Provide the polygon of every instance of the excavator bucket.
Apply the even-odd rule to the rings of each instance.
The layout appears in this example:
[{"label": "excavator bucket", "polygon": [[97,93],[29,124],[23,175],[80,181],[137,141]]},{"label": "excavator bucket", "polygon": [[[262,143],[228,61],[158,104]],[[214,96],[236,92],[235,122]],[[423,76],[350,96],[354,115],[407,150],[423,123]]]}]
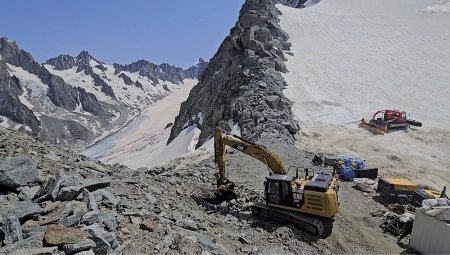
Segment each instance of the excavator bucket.
[{"label": "excavator bucket", "polygon": [[218,181],[217,185],[217,189],[215,193],[216,197],[217,200],[222,201],[229,201],[237,198],[237,194],[233,191],[235,187],[235,185],[232,181],[226,180],[221,180],[223,181]]},{"label": "excavator bucket", "polygon": [[217,200],[222,202],[225,201],[229,201],[237,198],[237,194],[234,191],[230,190],[225,191],[223,190],[218,190],[215,192],[216,198]]}]

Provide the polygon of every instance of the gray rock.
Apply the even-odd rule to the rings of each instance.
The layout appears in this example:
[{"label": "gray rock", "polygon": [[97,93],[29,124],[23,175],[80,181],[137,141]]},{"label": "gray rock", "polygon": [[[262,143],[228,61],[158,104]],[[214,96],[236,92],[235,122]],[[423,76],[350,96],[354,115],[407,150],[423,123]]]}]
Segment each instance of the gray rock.
[{"label": "gray rock", "polygon": [[7,157],[1,160],[0,161],[0,187],[3,186],[11,188],[16,188],[33,182],[37,179],[38,175],[36,164],[32,160],[25,156],[22,155],[17,157]]},{"label": "gray rock", "polygon": [[99,216],[99,222],[104,225],[107,230],[109,231],[113,231],[117,229],[118,225],[117,221],[113,213],[101,213]]},{"label": "gray rock", "polygon": [[119,201],[111,192],[101,189],[103,190],[96,191],[99,192],[102,196],[101,204],[109,208],[114,208],[118,205]]},{"label": "gray rock", "polygon": [[98,210],[98,206],[97,201],[93,193],[89,192],[87,189],[83,189],[82,194],[83,192],[83,197],[82,201],[86,203],[87,203],[88,210],[94,210],[94,211]]},{"label": "gray rock", "polygon": [[5,245],[9,245],[14,243],[23,239],[23,235],[21,226],[19,221],[17,217],[14,216],[10,216],[3,219],[0,229],[3,233],[4,237],[4,243]]},{"label": "gray rock", "polygon": [[156,203],[157,199],[156,201],[155,195],[154,197],[153,195],[149,193],[145,193],[145,196],[150,204],[152,204]]},{"label": "gray rock", "polygon": [[161,189],[160,189],[156,187],[148,187],[148,189],[151,193],[159,195],[163,194],[162,193]]},{"label": "gray rock", "polygon": [[77,243],[73,244],[67,244],[63,245],[63,249],[65,253],[72,254],[78,252],[89,250],[97,245],[96,244],[92,239],[86,238]]},{"label": "gray rock", "polygon": [[106,178],[103,178],[99,179],[92,179],[86,180],[81,184],[82,186],[82,188],[84,188],[91,192],[96,190],[105,188],[109,186],[110,186],[111,180]]},{"label": "gray rock", "polygon": [[35,186],[31,187],[25,186],[24,187],[20,187],[18,190],[20,189],[20,193],[19,193],[18,197],[23,200],[32,200],[35,196],[39,190],[40,188],[40,186]]},{"label": "gray rock", "polygon": [[92,249],[89,250],[85,251],[83,251],[79,252],[74,255],[96,255]]},{"label": "gray rock", "polygon": [[112,247],[110,243],[111,240],[114,244],[114,240],[112,240],[111,236],[106,237],[107,232],[104,231],[98,224],[96,224],[82,228],[87,231],[91,234],[91,239],[95,242],[96,246],[93,249],[94,253],[98,255],[103,255],[107,254],[111,251]]},{"label": "gray rock", "polygon": [[266,28],[259,28],[253,33],[255,33],[255,37],[254,38],[259,41],[265,43],[272,40],[272,38],[270,30]]},{"label": "gray rock", "polygon": [[262,15],[254,14],[243,14],[245,15],[240,15],[239,20],[240,25],[244,28],[251,26],[257,26],[261,27],[267,24],[269,20],[268,17]]},{"label": "gray rock", "polygon": [[61,161],[61,157],[57,156],[53,154],[48,154],[44,155],[44,157],[50,160],[55,162],[59,162]]},{"label": "gray rock", "polygon": [[26,249],[41,248],[43,245],[44,233],[40,233],[38,234],[33,236],[26,239],[21,240],[10,245],[5,246],[0,248],[0,254],[8,254],[13,253],[11,254],[16,254],[16,252],[22,249]]},{"label": "gray rock", "polygon": [[61,185],[67,178],[63,170],[60,170],[57,174],[56,176],[48,175],[46,179],[46,180],[37,193],[35,197],[41,200],[46,200],[44,199],[55,201],[55,200],[57,196]]},{"label": "gray rock", "polygon": [[59,190],[55,200],[58,201],[69,201],[73,200],[81,193],[82,189],[82,187],[80,186],[67,186],[69,187],[64,187]]},{"label": "gray rock", "polygon": [[82,178],[80,175],[71,175],[64,179],[61,184],[60,187],[78,186],[82,185],[81,184]]},{"label": "gray rock", "polygon": [[181,225],[182,227],[190,230],[197,231],[199,229],[197,223],[194,221],[189,219],[185,219],[181,221]]},{"label": "gray rock", "polygon": [[90,225],[95,224],[93,223],[99,222],[99,212],[97,211],[89,211],[91,212],[87,212],[82,218],[80,222],[81,224]]},{"label": "gray rock", "polygon": [[39,226],[35,227],[22,227],[23,237],[26,238],[32,237],[32,236],[41,234],[46,232],[47,228],[47,226]]},{"label": "gray rock", "polygon": [[131,216],[130,215],[130,220],[132,224],[138,225],[141,224],[142,221],[141,220],[139,217]]},{"label": "gray rock", "polygon": [[2,204],[0,207],[0,214],[3,218],[7,218],[11,216],[15,216],[16,217],[21,221],[32,216],[37,215],[43,214],[45,211],[39,205],[39,204],[28,201],[17,201],[12,203]]},{"label": "gray rock", "polygon": [[287,72],[287,68],[285,63],[281,60],[280,59],[276,59],[275,62],[275,70],[281,72],[285,73]]},{"label": "gray rock", "polygon": [[71,206],[73,210],[69,214],[69,215],[59,221],[59,225],[66,227],[68,227],[77,226],[80,222],[82,218],[87,212],[87,205],[81,202],[73,201],[68,203],[68,208]]}]

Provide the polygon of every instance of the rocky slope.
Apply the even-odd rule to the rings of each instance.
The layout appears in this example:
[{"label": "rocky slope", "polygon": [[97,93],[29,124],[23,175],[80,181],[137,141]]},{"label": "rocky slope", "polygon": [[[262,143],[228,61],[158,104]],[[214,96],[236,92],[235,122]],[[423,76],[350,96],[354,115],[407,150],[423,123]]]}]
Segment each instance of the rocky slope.
[{"label": "rocky slope", "polygon": [[286,59],[284,54],[289,52],[290,45],[288,41],[288,36],[279,25],[279,12],[275,6],[276,1],[270,0],[257,1],[253,0],[247,0],[241,9],[239,19],[219,48],[217,52],[210,62],[206,70],[199,78],[199,83],[191,91],[188,100],[181,105],[180,112],[171,131],[170,142],[186,127],[195,125],[202,131],[197,146],[198,147],[211,137],[216,126],[229,130],[235,125],[239,125],[243,137],[250,139],[257,139],[268,134],[276,135],[290,141],[299,129],[297,123],[293,121],[291,110],[291,102],[281,93],[286,85],[281,73],[287,71],[284,63]]},{"label": "rocky slope", "polygon": [[[352,188],[350,183],[342,183],[342,211],[337,215],[332,236],[324,240],[317,239],[299,230],[292,225],[282,225],[255,217],[251,214],[250,206],[263,198],[264,165],[258,161],[242,154],[230,153],[228,169],[240,169],[231,173],[230,178],[236,181],[239,198],[226,203],[220,203],[214,199],[214,174],[217,170],[213,155],[206,153],[186,156],[160,167],[133,170],[120,165],[108,166],[77,155],[74,151],[49,144],[15,131],[0,128],[0,254],[38,254],[47,253],[70,254],[84,252],[79,254],[273,254],[398,253],[403,251],[392,236],[384,235],[378,226],[383,219],[370,216],[370,209],[382,209],[382,205]],[[313,155],[291,148],[286,142],[276,139],[268,142],[282,157],[287,165],[311,167],[310,160]]]},{"label": "rocky slope", "polygon": [[117,64],[111,65],[101,62],[85,51],[75,57],[63,55],[50,59],[43,65],[36,62],[31,54],[19,48],[15,42],[6,38],[0,38],[0,87],[1,91],[0,100],[4,102],[0,108],[0,115],[7,117],[1,121],[2,126],[18,129],[35,135],[50,142],[77,146],[81,148],[95,140],[100,138],[120,128],[132,119],[149,105],[158,101],[171,93],[187,79],[196,79],[198,75],[205,67],[206,62],[200,61],[186,70],[165,64],[159,66],[143,60],[129,65],[122,66]]}]

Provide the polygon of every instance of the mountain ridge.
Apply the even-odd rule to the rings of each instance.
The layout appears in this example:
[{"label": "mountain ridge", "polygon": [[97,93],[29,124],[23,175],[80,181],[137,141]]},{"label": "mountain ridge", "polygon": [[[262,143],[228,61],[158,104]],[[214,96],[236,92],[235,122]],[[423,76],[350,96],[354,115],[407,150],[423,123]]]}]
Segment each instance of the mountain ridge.
[{"label": "mountain ridge", "polygon": [[[121,127],[136,116],[145,107],[158,101],[174,91],[177,86],[182,86],[184,79],[194,79],[204,66],[204,61],[185,70],[168,64],[156,65],[146,61],[147,66],[155,65],[152,75],[142,76],[137,73],[125,71],[127,65],[109,64],[98,60],[87,51],[81,51],[76,57],[62,54],[41,64],[34,60],[32,54],[20,48],[14,40],[3,37],[0,41],[0,88],[3,94],[0,98],[4,103],[0,108],[0,115],[7,118],[1,124],[6,127],[14,127],[37,136],[54,143],[61,143],[74,144],[82,148],[95,140]],[[118,71],[114,65],[123,69]]]}]

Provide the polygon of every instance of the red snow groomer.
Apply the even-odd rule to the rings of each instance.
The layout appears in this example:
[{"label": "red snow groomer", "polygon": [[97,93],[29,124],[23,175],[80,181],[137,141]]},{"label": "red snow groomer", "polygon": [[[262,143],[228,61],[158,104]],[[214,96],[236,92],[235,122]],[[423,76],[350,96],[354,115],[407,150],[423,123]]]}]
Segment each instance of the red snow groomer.
[{"label": "red snow groomer", "polygon": [[368,130],[376,134],[384,134],[391,131],[400,130],[404,130],[408,129],[411,125],[421,127],[422,123],[418,121],[406,118],[406,112],[397,110],[382,110],[378,111],[374,114],[372,119],[368,123],[364,118],[360,120],[359,126]]}]

